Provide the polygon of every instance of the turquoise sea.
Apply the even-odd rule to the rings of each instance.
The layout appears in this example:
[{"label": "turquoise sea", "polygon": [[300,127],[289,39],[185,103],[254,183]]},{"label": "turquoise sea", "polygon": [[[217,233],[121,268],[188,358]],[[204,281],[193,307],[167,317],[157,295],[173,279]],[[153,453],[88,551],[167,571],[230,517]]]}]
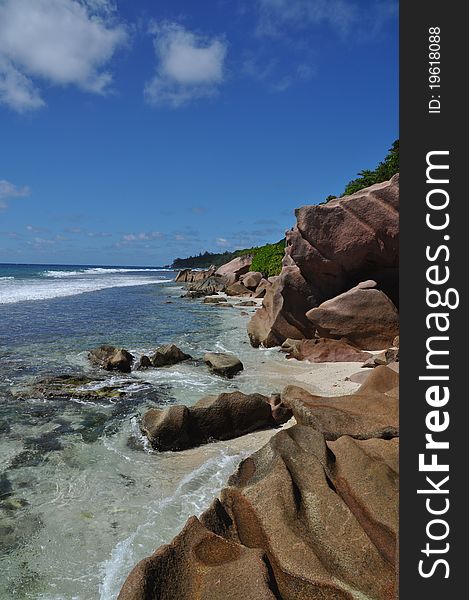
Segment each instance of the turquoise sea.
[{"label": "turquoise sea", "polygon": [[[138,429],[138,418],[149,407],[179,402],[191,405],[204,395],[237,389],[271,394],[281,388],[270,378],[262,376],[261,367],[266,360],[285,364],[277,350],[256,350],[249,346],[245,327],[251,308],[220,308],[184,298],[171,270],[143,267],[24,265],[0,265],[0,599],[83,600],[110,600],[116,597],[125,577],[136,562],[173,537],[191,514],[198,514],[207,507],[241,459],[261,439],[263,434],[178,453],[157,453],[148,448]],[[92,371],[86,357],[88,350],[104,342],[125,347],[137,356],[172,341],[197,360],[169,367],[124,375]],[[46,376],[87,374],[106,377],[99,385],[125,385],[128,393],[123,399],[103,399],[98,402],[69,399],[45,400],[28,391],[30,383]],[[236,352],[245,364],[245,372],[229,382],[211,374],[200,359],[207,350]]]}]

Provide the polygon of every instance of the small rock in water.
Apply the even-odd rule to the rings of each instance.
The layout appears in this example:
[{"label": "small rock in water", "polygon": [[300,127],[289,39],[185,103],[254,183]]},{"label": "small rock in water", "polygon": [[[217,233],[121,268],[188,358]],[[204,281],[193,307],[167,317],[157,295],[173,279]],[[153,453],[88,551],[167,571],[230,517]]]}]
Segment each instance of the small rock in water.
[{"label": "small rock in water", "polygon": [[174,344],[167,344],[157,348],[151,359],[152,366],[155,367],[170,366],[178,363],[192,358],[190,355],[185,353],[179,348]]},{"label": "small rock in water", "polygon": [[125,485],[127,487],[134,486],[136,483],[135,479],[125,474],[121,473],[119,473],[119,475],[125,482],[124,486]]},{"label": "small rock in water", "polygon": [[209,304],[213,304],[226,303],[227,301],[226,297],[220,296],[206,296],[203,301],[204,303]]},{"label": "small rock in water", "polygon": [[86,415],[82,422],[82,428],[79,430],[85,443],[93,443],[103,434],[108,418],[106,414],[99,412],[94,412]]},{"label": "small rock in water", "polygon": [[10,498],[0,503],[0,507],[7,511],[12,512],[20,509],[25,507],[29,505],[28,501],[22,498],[17,499],[15,498]]},{"label": "small rock in water", "polygon": [[130,373],[134,359],[133,355],[129,353],[126,349],[107,345],[104,345],[92,350],[88,354],[88,358],[93,365],[109,371],[115,370],[126,373]]},{"label": "small rock in water", "polygon": [[11,428],[7,420],[3,420],[1,421],[0,422],[0,434],[8,434],[11,432]]},{"label": "small rock in water", "polygon": [[143,441],[137,437],[133,435],[130,435],[127,440],[126,445],[129,449],[137,451],[142,451],[145,449]]},{"label": "small rock in water", "polygon": [[204,358],[204,362],[208,365],[211,370],[217,374],[231,379],[235,374],[244,369],[243,365],[239,358],[234,355],[225,353],[216,353],[210,352],[205,354]]},{"label": "small rock in water", "polygon": [[251,394],[247,395],[240,392],[232,392],[203,398],[194,406],[174,405],[166,409],[151,409],[144,414],[141,424],[142,433],[147,436],[150,443],[155,450],[162,451],[173,451],[182,450],[204,444],[214,440],[225,440],[240,436],[250,432],[269,427],[275,427],[278,423],[276,417],[281,419],[280,408],[281,400],[277,401],[275,416],[273,410],[275,402],[260,394]]},{"label": "small rock in water", "polygon": [[142,355],[137,366],[137,370],[144,370],[153,366],[150,358],[146,355]]},{"label": "small rock in water", "polygon": [[34,450],[27,450],[22,452],[21,452],[13,458],[10,464],[9,469],[16,469],[26,467],[34,467],[39,465],[45,460],[44,453]]},{"label": "small rock in water", "polygon": [[40,452],[47,453],[53,451],[58,451],[64,449],[60,441],[56,432],[52,431],[53,432],[48,432],[38,437],[30,437],[25,440],[25,445],[27,449],[35,450]]},{"label": "small rock in water", "polygon": [[4,499],[10,496],[11,495],[13,490],[12,485],[10,481],[5,473],[1,473],[3,474],[0,477],[0,499]]}]

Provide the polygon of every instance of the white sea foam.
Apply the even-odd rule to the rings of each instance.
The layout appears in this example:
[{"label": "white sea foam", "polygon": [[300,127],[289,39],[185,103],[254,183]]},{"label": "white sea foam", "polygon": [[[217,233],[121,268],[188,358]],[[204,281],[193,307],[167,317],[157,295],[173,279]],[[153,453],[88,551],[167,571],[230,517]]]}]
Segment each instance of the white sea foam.
[{"label": "white sea foam", "polygon": [[1,278],[0,276],[0,281],[12,280],[15,278],[12,276],[2,276]]},{"label": "white sea foam", "polygon": [[55,281],[39,280],[16,280],[10,284],[0,286],[0,304],[7,304],[25,301],[30,301],[45,300],[60,297],[65,297],[90,292],[97,291],[108,288],[138,286],[162,283],[171,279],[160,277],[124,277],[117,275],[112,276],[86,279],[86,278],[67,279]]},{"label": "white sea foam", "polygon": [[43,273],[43,277],[58,278],[63,278],[80,276],[103,275],[125,273],[155,272],[172,272],[172,269],[140,268],[105,268],[98,267],[94,268],[88,268],[80,270],[64,271],[66,270],[48,270]]},{"label": "white sea foam", "polygon": [[140,524],[132,534],[118,543],[111,552],[110,558],[101,564],[102,582],[100,586],[100,600],[111,600],[116,598],[126,576],[134,565],[160,544],[169,542],[190,515],[199,515],[208,507],[214,496],[218,494],[228,477],[232,473],[239,462],[247,456],[247,452],[236,454],[228,454],[221,448],[219,453],[182,478],[174,493],[157,501],[149,508],[146,521]]}]

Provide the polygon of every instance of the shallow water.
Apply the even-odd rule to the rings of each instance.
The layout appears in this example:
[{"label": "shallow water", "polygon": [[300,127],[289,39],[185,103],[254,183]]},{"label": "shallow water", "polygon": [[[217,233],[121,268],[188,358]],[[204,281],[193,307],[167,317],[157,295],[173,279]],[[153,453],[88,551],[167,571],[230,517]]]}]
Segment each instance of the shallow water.
[{"label": "shallow water", "polygon": [[[199,514],[210,504],[242,458],[264,444],[272,434],[269,430],[179,453],[157,453],[149,450],[139,432],[137,420],[148,407],[180,402],[190,405],[205,395],[238,389],[247,392],[273,393],[278,391],[296,375],[317,372],[317,389],[321,391],[323,372],[319,366],[287,361],[276,349],[261,350],[250,347],[244,327],[253,308],[221,308],[181,298],[181,288],[170,279],[173,275],[166,271],[144,270],[93,270],[76,267],[45,267],[28,272],[4,268],[0,270],[0,284],[0,488],[0,599],[83,600],[110,600],[116,597],[125,577],[137,561],[153,552],[159,545],[170,541],[191,514]],[[86,359],[87,350],[104,342],[124,346],[137,355],[172,341],[197,360],[166,368],[121,375],[92,371]],[[133,383],[126,398],[96,402],[65,400],[41,400],[24,391],[21,400],[10,394],[25,388],[33,378],[62,374],[90,373],[107,377],[100,385]],[[246,370],[229,382],[210,373],[201,359],[206,350],[232,351],[242,358]],[[15,284],[17,302],[11,301],[15,291],[1,289]],[[81,281],[95,289],[86,292]],[[23,300],[28,288],[30,300]]]}]

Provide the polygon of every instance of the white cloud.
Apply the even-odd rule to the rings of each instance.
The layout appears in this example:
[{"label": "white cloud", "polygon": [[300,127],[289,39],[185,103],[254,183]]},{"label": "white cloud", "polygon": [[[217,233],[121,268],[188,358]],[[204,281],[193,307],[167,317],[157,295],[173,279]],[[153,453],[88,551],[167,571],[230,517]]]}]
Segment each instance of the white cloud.
[{"label": "white cloud", "polygon": [[386,21],[396,15],[398,11],[398,3],[394,0],[384,0],[372,2],[367,6],[362,6],[352,0],[257,0],[257,7],[259,15],[257,30],[258,35],[274,36],[282,34],[287,26],[303,29],[312,25],[328,25],[339,34],[344,36],[353,32],[364,36],[377,35]]},{"label": "white cloud", "polygon": [[158,231],[154,231],[152,232],[130,233],[122,235],[122,241],[125,243],[145,241],[154,240],[159,240],[164,238],[164,234]]},{"label": "white cloud", "polygon": [[326,24],[330,25],[342,33],[347,33],[357,18],[358,9],[355,4],[346,0],[258,0],[260,18],[258,26],[258,33],[262,35],[277,35],[282,25],[290,24],[302,27],[313,24]]},{"label": "white cloud", "polygon": [[225,61],[227,50],[227,44],[225,40],[218,38],[208,38],[194,33],[175,23],[167,22],[159,25],[155,25],[151,28],[151,32],[154,36],[154,45],[157,61],[156,75],[146,84],[144,92],[146,100],[152,105],[169,105],[173,107],[178,107],[197,99],[212,96],[216,94],[225,77]]},{"label": "white cloud", "polygon": [[119,47],[127,41],[126,27],[116,22],[112,3],[108,0],[0,0],[0,102],[20,112],[40,108],[45,104],[36,85],[36,78],[57,85],[74,85],[85,91],[100,94],[106,94],[112,81],[112,75],[105,67]]},{"label": "white cloud", "polygon": [[0,209],[4,209],[8,207],[7,200],[17,198],[23,198],[28,196],[32,193],[28,186],[18,186],[6,180],[0,180]]},{"label": "white cloud", "polygon": [[230,243],[227,239],[220,237],[216,239],[217,246],[226,247],[230,245]]}]

